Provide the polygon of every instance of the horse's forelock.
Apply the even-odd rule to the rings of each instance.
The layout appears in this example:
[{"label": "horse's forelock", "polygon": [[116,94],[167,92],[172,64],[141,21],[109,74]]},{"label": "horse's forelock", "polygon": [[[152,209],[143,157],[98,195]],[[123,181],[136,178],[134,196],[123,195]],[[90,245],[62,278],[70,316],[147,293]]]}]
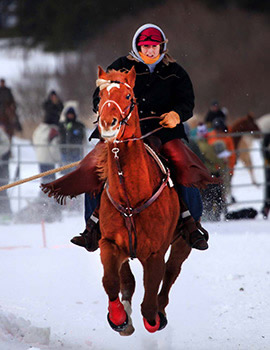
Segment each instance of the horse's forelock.
[{"label": "horse's forelock", "polygon": [[101,79],[97,79],[96,82],[96,86],[99,87],[100,90],[104,90],[103,89],[108,87],[111,83],[109,80]]},{"label": "horse's forelock", "polygon": [[127,79],[127,75],[128,71],[117,71],[113,69],[111,70],[109,70],[108,74],[107,72],[107,76],[108,80],[115,81],[121,81],[121,82],[125,83]]}]

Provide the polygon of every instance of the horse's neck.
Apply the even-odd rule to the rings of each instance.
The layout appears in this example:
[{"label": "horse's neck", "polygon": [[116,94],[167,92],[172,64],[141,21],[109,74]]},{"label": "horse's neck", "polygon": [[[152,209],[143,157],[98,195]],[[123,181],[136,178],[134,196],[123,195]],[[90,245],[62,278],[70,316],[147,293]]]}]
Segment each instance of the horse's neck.
[{"label": "horse's neck", "polygon": [[[241,120],[236,123],[229,128],[230,133],[238,133],[250,131],[246,126],[243,120]],[[239,136],[232,136],[232,137],[234,144],[235,148],[237,148],[242,137],[243,136],[237,135]]]},{"label": "horse's neck", "polygon": [[[124,179],[126,191],[131,205],[134,206],[140,202],[150,198],[157,185],[160,181],[159,170],[147,153],[147,152],[142,141],[130,141],[126,143],[118,144],[119,152],[118,151],[119,162]],[[111,195],[117,200],[121,202],[125,201],[124,187],[120,183],[120,178],[118,172],[117,162],[112,151],[112,146],[108,145],[109,149],[108,160],[108,181]]]},{"label": "horse's neck", "polygon": [[232,125],[229,129],[230,132],[235,133],[246,131],[247,131],[245,127],[242,123],[239,123],[235,125]]}]

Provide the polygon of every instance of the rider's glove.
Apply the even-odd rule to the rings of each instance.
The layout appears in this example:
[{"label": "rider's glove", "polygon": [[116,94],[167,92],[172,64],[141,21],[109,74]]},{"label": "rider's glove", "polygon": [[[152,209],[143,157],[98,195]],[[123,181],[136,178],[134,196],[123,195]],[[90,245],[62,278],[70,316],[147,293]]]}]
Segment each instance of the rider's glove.
[{"label": "rider's glove", "polygon": [[180,117],[176,112],[172,111],[171,112],[161,115],[161,118],[163,118],[160,122],[159,124],[166,128],[172,128],[176,127],[176,125],[180,123]]}]

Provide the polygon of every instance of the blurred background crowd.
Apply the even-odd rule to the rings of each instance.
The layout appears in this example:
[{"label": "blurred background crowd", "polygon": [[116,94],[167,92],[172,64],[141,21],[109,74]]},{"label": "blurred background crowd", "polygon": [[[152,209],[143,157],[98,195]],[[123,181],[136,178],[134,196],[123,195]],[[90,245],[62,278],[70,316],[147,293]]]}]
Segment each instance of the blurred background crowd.
[{"label": "blurred background crowd", "polygon": [[[52,169],[57,165],[64,165],[81,159],[95,116],[92,112],[91,95],[94,90],[98,64],[105,67],[117,57],[126,54],[131,47],[130,39],[139,25],[150,22],[160,25],[166,32],[170,52],[189,73],[194,86],[196,99],[194,118],[185,126],[190,138],[189,146],[203,160],[211,174],[220,178],[222,185],[211,185],[202,193],[205,209],[204,220],[218,220],[227,214],[227,204],[236,201],[231,192],[231,181],[237,159],[241,159],[249,169],[252,183],[256,184],[250,156],[248,151],[251,147],[250,134],[260,138],[261,150],[265,162],[264,201],[262,208],[263,217],[267,218],[270,206],[270,190],[269,149],[270,121],[268,92],[270,47],[269,15],[270,11],[269,1],[237,0],[188,0],[144,0],[130,1],[116,0],[113,4],[106,0],[96,2],[79,0],[61,1],[1,0],[0,8],[0,49],[23,48],[25,64],[19,76],[14,77],[10,71],[0,70],[1,85],[0,90],[0,154],[1,158],[0,171],[1,186],[9,181],[10,146],[14,135],[31,140],[35,149],[40,172]],[[52,53],[58,62],[52,69],[26,63],[32,48]],[[11,214],[7,193],[3,191],[0,195],[6,197],[1,202],[1,213]],[[41,181],[51,181],[56,175],[52,175]]]}]

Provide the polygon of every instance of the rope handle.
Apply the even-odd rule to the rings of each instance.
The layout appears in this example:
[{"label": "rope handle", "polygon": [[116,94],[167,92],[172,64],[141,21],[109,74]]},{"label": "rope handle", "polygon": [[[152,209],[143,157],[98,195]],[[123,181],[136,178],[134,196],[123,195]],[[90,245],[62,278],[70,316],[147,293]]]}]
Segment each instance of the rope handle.
[{"label": "rope handle", "polygon": [[79,165],[80,161],[77,161],[58,168],[52,169],[30,177],[16,181],[14,182],[0,187],[0,192],[10,188],[24,183],[29,182],[36,179],[49,175],[74,167],[78,165]]}]

